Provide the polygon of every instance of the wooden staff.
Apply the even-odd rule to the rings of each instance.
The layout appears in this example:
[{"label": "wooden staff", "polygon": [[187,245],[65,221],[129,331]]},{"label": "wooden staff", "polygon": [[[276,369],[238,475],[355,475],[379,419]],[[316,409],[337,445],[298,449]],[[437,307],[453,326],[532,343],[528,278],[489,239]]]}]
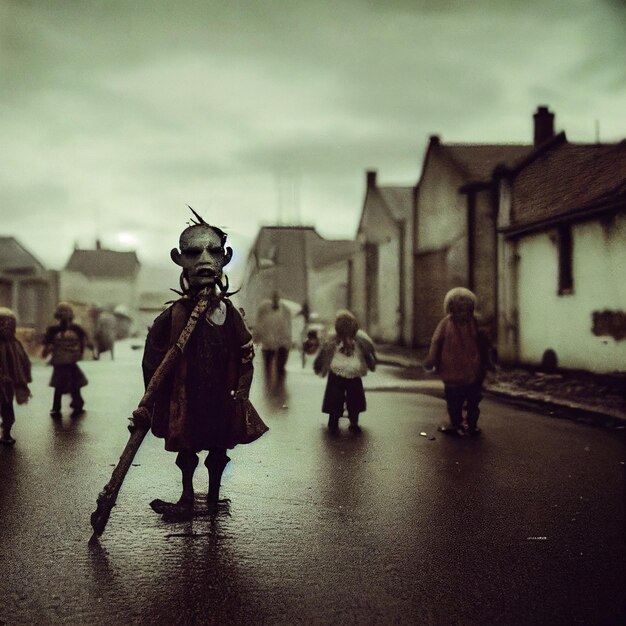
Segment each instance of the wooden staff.
[{"label": "wooden staff", "polygon": [[140,446],[151,425],[151,413],[157,391],[173,370],[181,355],[190,336],[196,325],[199,318],[206,310],[208,306],[208,291],[203,290],[184,328],[175,344],[171,346],[151,378],[145,392],[133,414],[129,428],[131,434],[109,481],[97,497],[97,508],[91,515],[91,524],[93,531],[92,540],[103,533],[125,477]]}]

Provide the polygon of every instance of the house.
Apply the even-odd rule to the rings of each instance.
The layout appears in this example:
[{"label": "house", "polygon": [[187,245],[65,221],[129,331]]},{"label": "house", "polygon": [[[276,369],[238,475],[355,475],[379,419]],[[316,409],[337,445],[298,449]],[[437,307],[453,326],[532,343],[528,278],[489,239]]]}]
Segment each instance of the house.
[{"label": "house", "polygon": [[348,306],[355,314],[369,334],[377,341],[404,345],[410,344],[413,314],[412,303],[412,236],[416,188],[411,186],[380,186],[377,182],[377,171],[366,171],[366,188],[357,235],[358,249],[350,263],[350,293]]},{"label": "house", "polygon": [[47,269],[15,238],[10,236],[0,237],[0,305],[10,308],[16,313],[18,327],[32,331],[36,335],[41,335],[45,330],[58,299],[58,276],[56,272]]},{"label": "house", "polygon": [[512,168],[501,168],[494,178],[498,193],[499,269],[500,277],[498,301],[498,348],[502,360],[526,364],[588,370],[599,373],[626,372],[626,195],[626,140],[618,144],[571,144],[562,132]]},{"label": "house", "polygon": [[268,298],[275,290],[290,305],[295,315],[304,307],[321,322],[328,323],[333,320],[336,310],[347,306],[348,262],[358,246],[356,242],[348,240],[327,240],[320,236],[312,226],[264,226],[260,230],[249,252],[245,266],[241,292],[237,296],[237,300],[243,305],[248,323],[254,327],[255,313],[261,301]]},{"label": "house", "polygon": [[62,300],[93,305],[100,309],[113,311],[121,306],[132,320],[137,317],[138,301],[137,280],[140,264],[135,252],[121,252],[102,248],[99,241],[94,249],[75,249],[60,275],[60,295]]},{"label": "house", "polygon": [[497,273],[496,200],[494,196],[492,179],[494,171],[500,167],[511,167],[554,136],[554,115],[543,105],[534,113],[534,144],[446,144],[436,135],[431,136],[424,158],[421,175],[417,186],[413,257],[413,307],[414,311],[413,344],[417,346],[427,345],[434,329],[443,312],[442,305],[445,293],[454,286],[466,286],[477,294],[480,314],[486,326],[490,326],[494,336],[496,331]]}]

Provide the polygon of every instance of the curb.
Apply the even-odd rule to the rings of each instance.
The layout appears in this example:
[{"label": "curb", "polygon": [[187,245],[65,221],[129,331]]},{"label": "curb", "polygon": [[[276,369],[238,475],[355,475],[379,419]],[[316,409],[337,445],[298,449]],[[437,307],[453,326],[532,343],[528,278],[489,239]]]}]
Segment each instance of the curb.
[{"label": "curb", "polygon": [[506,391],[491,386],[484,389],[485,393],[513,405],[524,407],[539,408],[541,412],[551,417],[567,419],[580,423],[619,430],[626,429],[626,417],[600,410],[596,407],[562,400],[549,396],[540,397],[531,393],[523,392]]},{"label": "curb", "polygon": [[[486,386],[484,392],[488,395],[513,405],[529,408],[538,409],[547,416],[570,420],[581,423],[618,430],[626,429],[626,415],[620,415],[613,412],[602,411],[597,407],[563,400],[550,396],[535,394],[537,393],[501,389],[495,386]],[[383,356],[378,359],[379,364],[397,367],[420,367],[421,361]],[[435,391],[411,388],[395,388],[391,386],[387,390],[407,391],[444,397]]]}]

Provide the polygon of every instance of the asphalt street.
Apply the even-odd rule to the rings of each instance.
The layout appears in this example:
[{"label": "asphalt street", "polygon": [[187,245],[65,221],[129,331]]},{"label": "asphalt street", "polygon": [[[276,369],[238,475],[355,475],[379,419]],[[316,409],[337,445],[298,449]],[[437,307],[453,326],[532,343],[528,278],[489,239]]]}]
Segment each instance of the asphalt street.
[{"label": "asphalt street", "polygon": [[[625,465],[624,431],[596,428],[506,405],[487,397],[482,403],[482,438],[452,439],[435,431],[446,415],[444,401],[397,377],[395,368],[383,367],[365,379],[368,409],[362,416],[363,433],[349,433],[347,420],[340,420],[340,434],[329,436],[320,409],[325,381],[301,366],[298,353],[290,357],[285,388],[268,395],[261,370],[256,373],[252,400],[271,429],[259,441],[232,449],[221,492],[232,501],[227,511],[182,522],[166,522],[148,507],[152,499],[177,500],[179,493],[179,471],[160,441],[148,435],[135,459],[102,538],[91,543],[90,513],[127,440],[126,421],[142,394],[141,351],[125,340],[116,346],[116,360],[87,361],[81,364],[91,383],[84,390],[87,414],[72,420],[67,404],[60,422],[48,417],[53,392],[47,385],[52,369],[40,363],[35,365],[32,402],[17,409],[16,446],[0,448],[0,623],[11,624],[467,624],[617,624],[625,617]],[[194,479],[198,502],[207,488],[207,472],[201,464]]]}]

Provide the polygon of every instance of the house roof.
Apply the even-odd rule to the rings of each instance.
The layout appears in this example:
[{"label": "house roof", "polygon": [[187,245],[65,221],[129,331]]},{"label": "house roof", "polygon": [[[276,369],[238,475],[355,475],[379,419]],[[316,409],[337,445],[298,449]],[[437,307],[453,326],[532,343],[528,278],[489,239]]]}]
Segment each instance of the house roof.
[{"label": "house roof", "polygon": [[88,277],[95,278],[134,278],[138,271],[140,264],[135,252],[122,252],[104,249],[86,250],[75,249],[73,252],[65,268],[67,270],[79,272]]},{"label": "house roof", "polygon": [[0,237],[0,271],[10,273],[33,274],[45,271],[46,268],[14,237],[10,236]]},{"label": "house roof", "polygon": [[[320,236],[313,226],[262,226],[250,251],[250,255],[256,255],[258,259],[267,258],[279,263],[289,262],[296,263],[295,254],[308,254],[308,264],[312,267],[318,269],[325,266],[350,257],[357,248],[357,242],[349,240],[327,240]],[[283,258],[281,251],[289,255],[290,259]]]},{"label": "house roof", "polygon": [[[396,224],[403,220],[409,220],[412,214],[415,190],[416,186],[379,186],[375,183],[367,187],[357,231],[362,233],[368,222],[372,223],[377,222],[376,211],[382,211]],[[368,214],[374,212],[369,221]]]},{"label": "house roof", "polygon": [[392,216],[397,221],[405,219],[410,217],[413,205],[413,196],[415,187],[398,187],[387,186],[378,188],[384,202]]},{"label": "house roof", "polygon": [[358,250],[358,245],[356,241],[352,240],[325,240],[315,232],[317,239],[311,238],[309,249],[309,262],[312,268],[318,269],[349,258]]},{"label": "house roof", "polygon": [[511,228],[515,229],[559,217],[563,217],[602,205],[607,206],[611,204],[611,199],[623,198],[626,179],[626,140],[618,144],[581,144],[561,143],[544,152],[514,173],[512,184],[512,203]]},{"label": "house roof", "polygon": [[490,179],[495,168],[499,165],[505,165],[511,167],[517,162],[533,152],[534,146],[529,144],[449,144],[437,143],[438,147],[445,152],[460,169],[468,180],[477,181]]}]

